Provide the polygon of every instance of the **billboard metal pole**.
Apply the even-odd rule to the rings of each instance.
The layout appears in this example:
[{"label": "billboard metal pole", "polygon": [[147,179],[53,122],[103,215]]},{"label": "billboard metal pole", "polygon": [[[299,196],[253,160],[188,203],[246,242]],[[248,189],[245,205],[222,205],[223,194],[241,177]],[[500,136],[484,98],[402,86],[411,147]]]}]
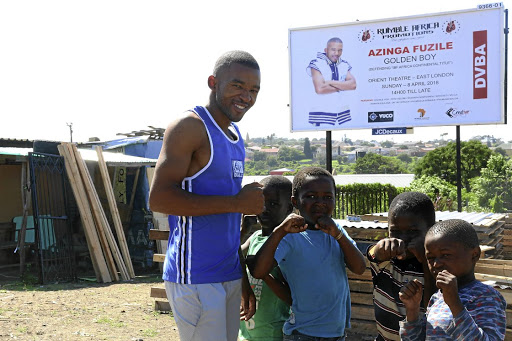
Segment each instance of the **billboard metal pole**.
[{"label": "billboard metal pole", "polygon": [[456,163],[457,171],[456,175],[457,187],[457,208],[458,212],[462,212],[462,204],[461,191],[462,187],[461,182],[461,153],[460,132],[460,127],[458,124],[456,127]]},{"label": "billboard metal pole", "polygon": [[330,172],[332,175],[332,140],[331,131],[326,131],[326,170]]}]

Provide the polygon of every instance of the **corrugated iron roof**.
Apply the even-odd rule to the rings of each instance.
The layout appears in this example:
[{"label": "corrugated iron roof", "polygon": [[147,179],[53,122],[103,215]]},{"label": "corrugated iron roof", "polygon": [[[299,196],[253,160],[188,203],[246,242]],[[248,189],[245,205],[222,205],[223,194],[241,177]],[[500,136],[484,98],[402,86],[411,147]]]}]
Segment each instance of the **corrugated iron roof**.
[{"label": "corrugated iron roof", "polygon": [[[491,225],[495,222],[504,219],[506,215],[501,213],[471,212],[442,211],[436,211],[436,221],[442,221],[450,219],[461,219],[466,221],[470,223],[475,226],[487,226]],[[381,213],[376,213],[369,215],[365,215],[365,219],[371,219],[372,216],[379,217],[387,217],[389,212],[383,212]],[[366,228],[374,226],[371,221],[361,221],[365,224]],[[387,222],[386,225],[387,228]]]},{"label": "corrugated iron roof", "polygon": [[[136,165],[137,166],[150,165],[152,166],[156,164],[157,159],[152,159],[126,155],[119,153],[105,152],[104,150],[103,154],[105,161],[107,165],[126,166]],[[22,148],[4,147],[0,147],[0,155],[12,155],[21,158],[20,161],[27,157],[29,152],[33,152],[33,148]],[[93,161],[97,162],[98,160],[96,151],[91,149],[79,149],[80,152],[84,160],[89,161]]]},{"label": "corrugated iron roof", "polygon": [[[333,176],[336,184],[339,185],[344,185],[358,183],[375,183],[388,184],[392,185],[396,187],[408,187],[414,179],[414,174],[345,174],[341,175],[337,175]],[[261,181],[264,178],[270,175],[266,175],[262,176],[244,176],[242,183],[244,185],[249,183]],[[288,179],[293,180],[293,176],[286,176]]]}]

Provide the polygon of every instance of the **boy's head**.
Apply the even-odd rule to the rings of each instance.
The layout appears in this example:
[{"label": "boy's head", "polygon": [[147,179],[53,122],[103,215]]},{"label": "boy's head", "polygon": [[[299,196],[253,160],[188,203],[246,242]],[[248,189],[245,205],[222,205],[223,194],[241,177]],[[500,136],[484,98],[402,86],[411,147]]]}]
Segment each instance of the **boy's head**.
[{"label": "boy's head", "polygon": [[284,176],[269,176],[260,181],[263,186],[263,193],[265,200],[265,208],[263,212],[257,216],[263,228],[270,228],[272,229],[279,225],[292,211],[291,197],[292,189],[292,182]]},{"label": "boy's head", "polygon": [[425,235],[428,230],[435,222],[435,211],[434,206],[430,198],[423,193],[417,192],[404,192],[395,197],[391,203],[388,214],[389,237],[403,240],[406,248],[406,259],[422,257],[424,252],[423,247]]},{"label": "boy's head", "polygon": [[456,219],[441,221],[437,223],[428,230],[425,239],[425,250],[429,268],[435,279],[439,272],[445,270],[457,277],[459,285],[464,284],[474,279],[474,268],[476,263],[480,257],[480,250],[478,237],[472,225],[464,220]]},{"label": "boy's head", "polygon": [[331,216],[335,206],[335,195],[336,189],[334,179],[330,173],[324,169],[319,167],[305,167],[296,174],[293,181],[292,203],[299,211],[309,225],[313,226],[321,216]]}]

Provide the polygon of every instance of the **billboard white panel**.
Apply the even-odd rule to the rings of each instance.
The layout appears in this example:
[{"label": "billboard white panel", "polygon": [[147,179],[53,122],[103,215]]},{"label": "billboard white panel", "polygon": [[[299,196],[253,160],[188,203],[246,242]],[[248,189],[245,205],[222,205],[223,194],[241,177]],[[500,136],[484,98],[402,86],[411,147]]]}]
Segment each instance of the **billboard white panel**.
[{"label": "billboard white panel", "polygon": [[289,29],[289,37],[292,131],[357,129],[370,128],[484,124],[504,123],[504,8],[485,10],[469,10],[400,18],[317,27]]}]

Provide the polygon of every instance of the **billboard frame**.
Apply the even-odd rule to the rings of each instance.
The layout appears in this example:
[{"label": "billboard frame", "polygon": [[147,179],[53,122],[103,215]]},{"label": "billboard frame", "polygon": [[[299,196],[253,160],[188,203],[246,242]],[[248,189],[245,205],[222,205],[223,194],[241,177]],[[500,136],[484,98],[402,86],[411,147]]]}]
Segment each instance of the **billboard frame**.
[{"label": "billboard frame", "polygon": [[500,48],[499,55],[499,76],[500,118],[500,122],[489,122],[477,123],[473,122],[465,124],[460,122],[448,122],[440,124],[404,125],[397,124],[401,126],[414,127],[456,126],[465,125],[484,125],[507,124],[507,96],[508,60],[508,9],[504,8],[502,2],[500,7],[488,8],[483,9],[475,8],[433,13],[411,15],[409,16],[385,18],[361,21],[298,27],[288,29],[288,48],[289,70],[289,82],[290,132],[306,132],[356,130],[360,130],[376,128],[391,128],[388,126],[382,126],[378,125],[363,127],[343,127],[335,129],[326,128],[316,129],[293,129],[293,113],[294,107],[292,99],[292,89],[293,85],[292,80],[292,58],[292,32],[330,28],[346,27],[406,20],[453,15],[486,11],[500,11],[501,25],[503,30],[499,39]]}]

